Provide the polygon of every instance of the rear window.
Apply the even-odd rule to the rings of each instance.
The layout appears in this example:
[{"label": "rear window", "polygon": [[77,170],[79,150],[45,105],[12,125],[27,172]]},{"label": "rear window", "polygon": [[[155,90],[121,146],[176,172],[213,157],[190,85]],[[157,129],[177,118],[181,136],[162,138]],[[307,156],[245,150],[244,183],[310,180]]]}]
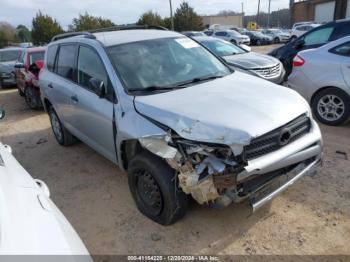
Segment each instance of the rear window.
[{"label": "rear window", "polygon": [[50,71],[54,71],[54,67],[56,55],[58,47],[58,45],[53,45],[49,47],[48,46],[47,53],[47,62],[46,60],[48,70]]},{"label": "rear window", "polygon": [[0,52],[0,62],[5,62],[16,61],[20,58],[21,52],[20,50],[12,50],[10,51],[4,51]]},{"label": "rear window", "polygon": [[332,53],[344,56],[350,56],[350,42],[348,42],[331,49],[330,52]]},{"label": "rear window", "polygon": [[62,45],[59,50],[57,64],[57,74],[63,77],[68,79],[73,80],[73,74],[76,56],[75,54],[76,50],[76,46],[74,45]]}]

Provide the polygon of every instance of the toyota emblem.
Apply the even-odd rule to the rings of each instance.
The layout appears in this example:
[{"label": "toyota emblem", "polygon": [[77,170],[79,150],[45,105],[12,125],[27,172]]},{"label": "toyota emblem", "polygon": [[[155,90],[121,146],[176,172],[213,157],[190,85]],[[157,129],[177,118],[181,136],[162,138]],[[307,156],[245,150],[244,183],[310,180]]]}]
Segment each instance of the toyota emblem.
[{"label": "toyota emblem", "polygon": [[278,138],[278,142],[280,146],[283,146],[289,143],[292,136],[291,130],[287,128],[283,129],[280,133]]}]

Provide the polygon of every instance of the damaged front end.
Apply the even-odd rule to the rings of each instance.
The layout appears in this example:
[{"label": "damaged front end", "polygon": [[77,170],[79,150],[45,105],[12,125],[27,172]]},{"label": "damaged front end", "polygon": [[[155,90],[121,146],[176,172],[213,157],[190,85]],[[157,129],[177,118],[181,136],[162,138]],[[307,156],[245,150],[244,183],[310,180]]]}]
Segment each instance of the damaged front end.
[{"label": "damaged front end", "polygon": [[234,152],[243,152],[243,145],[238,145],[233,148],[225,145],[217,144],[210,144],[191,141],[175,136],[168,135],[164,136],[156,136],[140,138],[139,141],[144,148],[166,160],[169,165],[177,172],[179,185],[185,194],[191,194],[194,199],[200,204],[208,204],[219,207],[226,206],[232,202],[235,196],[232,192],[236,192],[237,180],[237,175],[243,171],[246,164],[243,159],[242,155],[235,155]]}]

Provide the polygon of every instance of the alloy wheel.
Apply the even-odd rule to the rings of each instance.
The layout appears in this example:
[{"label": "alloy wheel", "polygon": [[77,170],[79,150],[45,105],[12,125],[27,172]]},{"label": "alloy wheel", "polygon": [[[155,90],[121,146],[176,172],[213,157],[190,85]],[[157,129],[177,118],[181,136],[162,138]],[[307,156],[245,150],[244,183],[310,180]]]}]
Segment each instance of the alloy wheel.
[{"label": "alloy wheel", "polygon": [[53,131],[55,136],[56,136],[57,140],[62,141],[63,138],[63,134],[61,125],[58,118],[55,113],[52,112],[51,115],[51,122]]},{"label": "alloy wheel", "polygon": [[317,106],[318,114],[324,119],[328,121],[336,121],[340,119],[343,115],[345,111],[345,105],[343,100],[339,97],[333,94],[329,94],[324,96],[319,99]]}]

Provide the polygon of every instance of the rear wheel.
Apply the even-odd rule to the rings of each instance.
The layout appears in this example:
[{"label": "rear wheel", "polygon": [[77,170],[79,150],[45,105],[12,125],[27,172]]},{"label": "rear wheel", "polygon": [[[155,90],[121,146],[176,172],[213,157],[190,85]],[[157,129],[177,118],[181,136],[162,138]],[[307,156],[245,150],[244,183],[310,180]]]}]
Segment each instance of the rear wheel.
[{"label": "rear wheel", "polygon": [[57,141],[60,145],[67,146],[72,145],[76,140],[74,136],[65,128],[59,119],[57,115],[57,114],[53,108],[54,107],[50,107],[48,112],[49,114],[51,124],[54,135]]},{"label": "rear wheel", "polygon": [[316,94],[312,102],[312,107],[314,114],[320,122],[325,124],[334,126],[343,124],[347,122],[349,118],[350,114],[350,99],[349,95],[339,88],[335,88],[331,87],[333,88],[328,88],[321,91]]},{"label": "rear wheel", "polygon": [[40,98],[36,95],[36,91],[30,86],[29,86],[25,88],[24,97],[25,95],[25,100],[27,104],[29,107],[30,108],[34,110],[41,108],[42,106]]},{"label": "rear wheel", "polygon": [[279,37],[276,37],[274,40],[275,45],[276,44],[280,43],[280,41]]},{"label": "rear wheel", "polygon": [[256,42],[256,45],[259,46],[261,45],[261,40],[258,39]]},{"label": "rear wheel", "polygon": [[135,156],[130,162],[128,170],[128,180],[131,193],[136,204],[141,213],[158,223],[164,225],[169,225],[177,221],[184,216],[187,209],[188,201],[187,195],[180,190],[177,185],[177,177],[175,171],[169,167],[165,161],[147,152],[143,152],[140,154]]}]

